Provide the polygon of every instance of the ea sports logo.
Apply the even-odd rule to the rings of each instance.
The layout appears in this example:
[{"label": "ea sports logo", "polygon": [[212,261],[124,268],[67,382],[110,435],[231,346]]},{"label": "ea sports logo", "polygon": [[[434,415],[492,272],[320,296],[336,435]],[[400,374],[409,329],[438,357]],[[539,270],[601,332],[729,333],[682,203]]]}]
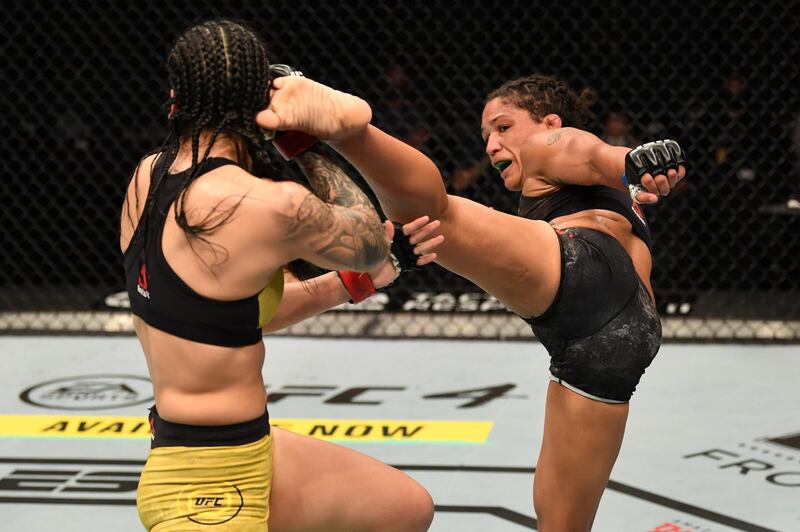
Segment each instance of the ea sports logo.
[{"label": "ea sports logo", "polygon": [[135,405],[148,402],[153,400],[151,381],[145,377],[121,375],[91,375],[87,376],[69,377],[49,381],[29,387],[20,394],[20,399],[29,404],[41,407],[63,410],[94,410]]}]

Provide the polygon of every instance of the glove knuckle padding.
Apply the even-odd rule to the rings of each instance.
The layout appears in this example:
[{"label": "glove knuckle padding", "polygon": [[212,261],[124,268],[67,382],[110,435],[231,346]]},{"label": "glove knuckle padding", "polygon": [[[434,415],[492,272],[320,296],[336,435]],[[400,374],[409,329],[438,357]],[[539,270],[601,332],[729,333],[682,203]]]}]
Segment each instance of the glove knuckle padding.
[{"label": "glove knuckle padding", "polygon": [[675,162],[675,167],[686,164],[685,154],[679,144],[673,140],[669,139],[664,141],[666,146]]},{"label": "glove knuckle padding", "polygon": [[651,149],[654,157],[654,164],[652,168],[651,175],[654,177],[660,174],[664,174],[666,171],[669,158],[669,154],[666,152],[666,148],[661,144],[657,144]]},{"label": "glove knuckle padding", "polygon": [[660,174],[666,174],[667,170],[672,169],[677,170],[679,165],[685,165],[685,156],[679,144],[673,140],[668,139],[661,141],[654,141],[636,147],[627,154],[625,160],[625,170],[628,178],[632,184],[640,184],[642,176],[647,173],[654,177]]},{"label": "glove knuckle padding", "polygon": [[628,180],[633,184],[640,184],[641,176],[648,172],[648,155],[646,151],[644,151],[643,146],[639,146],[627,154],[625,160],[625,170]]},{"label": "glove knuckle padding", "polygon": [[268,68],[268,72],[271,79],[279,77],[292,76],[303,76],[302,72],[289,65],[285,64],[271,64]]}]

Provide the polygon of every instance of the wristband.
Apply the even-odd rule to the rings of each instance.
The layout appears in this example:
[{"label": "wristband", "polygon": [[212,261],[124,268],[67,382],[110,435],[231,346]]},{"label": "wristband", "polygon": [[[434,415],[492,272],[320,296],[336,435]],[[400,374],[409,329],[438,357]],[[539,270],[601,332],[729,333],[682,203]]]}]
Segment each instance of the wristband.
[{"label": "wristband", "polygon": [[303,153],[313,146],[319,139],[302,131],[284,131],[276,134],[275,138],[271,141],[281,155],[288,161]]},{"label": "wristband", "polygon": [[622,177],[621,175],[621,180],[624,186],[628,187],[630,184],[627,176],[627,172],[623,172]]},{"label": "wristband", "polygon": [[364,272],[344,271],[336,271],[339,277],[346,290],[350,296],[350,303],[358,303],[368,298],[376,293],[376,289],[369,274]]}]

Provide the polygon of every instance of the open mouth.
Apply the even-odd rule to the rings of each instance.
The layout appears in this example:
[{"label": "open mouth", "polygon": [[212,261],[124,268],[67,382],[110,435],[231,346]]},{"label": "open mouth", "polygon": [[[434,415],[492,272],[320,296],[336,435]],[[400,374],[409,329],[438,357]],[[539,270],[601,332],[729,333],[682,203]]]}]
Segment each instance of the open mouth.
[{"label": "open mouth", "polygon": [[494,166],[496,169],[502,173],[509,165],[510,167],[511,161],[509,160],[502,160],[497,162],[496,162]]}]

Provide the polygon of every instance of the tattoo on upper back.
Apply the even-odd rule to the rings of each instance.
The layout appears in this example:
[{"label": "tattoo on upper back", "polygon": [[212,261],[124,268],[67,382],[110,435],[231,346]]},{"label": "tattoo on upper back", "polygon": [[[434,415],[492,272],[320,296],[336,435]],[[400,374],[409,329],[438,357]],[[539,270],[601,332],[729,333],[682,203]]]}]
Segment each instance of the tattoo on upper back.
[{"label": "tattoo on upper back", "polygon": [[[315,192],[306,196],[299,207],[291,231],[309,231],[316,236],[314,240],[317,252],[349,267],[360,269],[372,265],[388,255],[388,246],[378,214],[368,197],[350,178],[345,171],[332,161],[316,153],[307,152],[296,159]],[[346,208],[337,210],[334,206]]]},{"label": "tattoo on upper back", "polygon": [[557,142],[561,137],[562,133],[557,131],[549,135],[547,139],[547,145],[551,145]]}]

